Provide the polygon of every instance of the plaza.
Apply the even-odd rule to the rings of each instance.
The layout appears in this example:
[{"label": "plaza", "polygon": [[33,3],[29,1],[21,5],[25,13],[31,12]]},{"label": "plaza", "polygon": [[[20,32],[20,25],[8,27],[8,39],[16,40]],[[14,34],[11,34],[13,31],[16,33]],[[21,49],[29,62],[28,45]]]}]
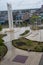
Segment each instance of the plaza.
[{"label": "plaza", "polygon": [[[30,32],[24,36],[26,38],[30,40],[41,42],[43,42],[43,29],[37,30],[33,31],[35,30],[31,30],[29,26],[27,27],[19,27],[17,28],[15,27],[13,32],[8,32],[9,30],[10,29],[6,28],[1,31],[6,34],[7,32],[7,36],[5,37],[4,38],[5,42],[8,42],[9,41],[12,40],[17,39],[21,37],[20,34],[24,33],[26,30],[29,30]],[[8,40],[8,41],[7,41],[5,40]],[[11,38],[12,39],[10,39],[10,38]],[[8,38],[9,38],[9,39],[8,39]]]},{"label": "plaza", "polygon": [[[30,30],[30,32],[33,32],[31,34],[30,33],[28,33],[29,36],[27,36],[24,38],[31,39],[31,40],[40,41],[40,37],[39,37],[40,35],[39,33],[40,33],[40,30],[37,31],[32,31],[30,30],[30,27],[14,28],[14,31],[13,32],[10,32],[8,31],[6,32],[6,30],[8,30],[8,29],[4,29],[2,30],[3,33],[6,33],[8,35],[2,38],[4,39],[4,42],[8,49],[8,51],[1,63],[1,65],[9,65],[10,64],[10,65],[34,65],[35,64],[35,65],[43,65],[43,62],[41,58],[43,58],[43,53],[42,52],[40,53],[39,52],[28,52],[28,51],[21,50],[12,46],[12,42],[11,41],[15,39],[17,39],[20,38],[20,34],[23,33],[25,30]],[[21,55],[21,56],[27,56],[27,59],[26,60],[25,63],[16,62],[12,60],[15,58],[16,56]],[[43,38],[41,38],[42,43],[43,42]],[[34,39],[35,36],[37,37]],[[43,30],[41,30],[43,32]],[[42,35],[43,33],[41,33]],[[43,36],[40,36],[43,37]],[[19,58],[18,59],[19,60]],[[38,34],[37,34],[38,33]],[[30,34],[30,35],[29,34]],[[37,36],[38,36],[38,37]],[[38,40],[39,39],[39,40]]]},{"label": "plaza", "polygon": [[[6,55],[5,53],[4,58],[2,55],[2,59],[1,56],[0,57],[1,58],[0,64],[1,65],[43,65],[43,23],[42,25],[42,29],[34,29],[36,30],[31,29],[32,25],[33,27],[36,26],[38,27],[37,22],[40,23],[41,23],[41,14],[40,16],[38,15],[34,15],[34,12],[33,14],[32,12],[33,15],[30,15],[27,13],[24,14],[23,19],[24,19],[23,22],[22,21],[23,26],[20,27],[20,26],[17,27],[13,22],[13,13],[11,4],[7,3],[7,7],[8,13],[7,11],[8,15],[8,23],[9,27],[8,28],[4,27],[6,28],[2,28],[1,32],[0,30],[0,35],[7,34],[3,37],[0,37],[1,38],[2,38],[0,43],[1,43],[3,44],[0,44],[0,47],[2,50],[3,46],[6,46],[7,50]],[[30,25],[26,24],[26,22],[25,22],[26,26],[25,27],[23,23],[25,19],[25,21],[27,21],[29,21],[29,17],[32,24],[28,24]],[[17,21],[18,21],[19,21],[19,25],[20,25],[20,21],[21,20],[16,20],[15,24],[16,23],[17,25]],[[37,12],[36,10],[35,14]],[[36,21],[35,22],[35,23],[32,22]],[[41,26],[41,25],[42,24],[38,25]],[[21,16],[21,11],[20,14]],[[3,52],[4,54],[4,49]],[[3,40],[3,43],[2,42]]]}]

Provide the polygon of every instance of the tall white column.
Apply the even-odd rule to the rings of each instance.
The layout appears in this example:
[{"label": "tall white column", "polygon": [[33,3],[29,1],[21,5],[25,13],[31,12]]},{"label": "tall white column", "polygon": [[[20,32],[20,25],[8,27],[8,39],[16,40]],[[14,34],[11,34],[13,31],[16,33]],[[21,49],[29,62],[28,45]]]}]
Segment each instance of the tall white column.
[{"label": "tall white column", "polygon": [[8,15],[9,26],[10,30],[13,28],[13,20],[12,9],[11,4],[9,4],[7,3]]}]

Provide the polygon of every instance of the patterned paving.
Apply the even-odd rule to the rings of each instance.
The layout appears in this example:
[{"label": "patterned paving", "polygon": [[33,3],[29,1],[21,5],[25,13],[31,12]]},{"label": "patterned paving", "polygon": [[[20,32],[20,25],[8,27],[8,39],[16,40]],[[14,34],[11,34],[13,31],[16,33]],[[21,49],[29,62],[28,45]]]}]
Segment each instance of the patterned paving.
[{"label": "patterned paving", "polygon": [[17,55],[13,60],[13,62],[25,63],[28,57],[28,56]]}]

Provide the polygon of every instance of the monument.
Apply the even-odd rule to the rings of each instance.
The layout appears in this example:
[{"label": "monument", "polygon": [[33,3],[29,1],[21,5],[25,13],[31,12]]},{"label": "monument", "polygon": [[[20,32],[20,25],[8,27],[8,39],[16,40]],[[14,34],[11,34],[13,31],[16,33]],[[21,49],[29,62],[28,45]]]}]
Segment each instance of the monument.
[{"label": "monument", "polygon": [[13,20],[12,9],[11,4],[9,4],[7,3],[8,15],[9,27],[9,31],[13,31]]}]

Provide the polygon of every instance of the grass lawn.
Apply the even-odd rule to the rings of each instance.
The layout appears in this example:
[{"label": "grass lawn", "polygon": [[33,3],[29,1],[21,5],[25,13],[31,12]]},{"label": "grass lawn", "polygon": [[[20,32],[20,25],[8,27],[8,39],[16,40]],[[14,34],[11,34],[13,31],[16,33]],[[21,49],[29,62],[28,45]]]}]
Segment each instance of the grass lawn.
[{"label": "grass lawn", "polygon": [[29,30],[26,30],[24,33],[20,34],[21,36],[25,35],[29,33]]},{"label": "grass lawn", "polygon": [[38,42],[34,41],[36,42],[30,40],[26,40],[28,39],[21,37],[23,38],[21,38],[17,40],[13,40],[12,43],[13,46],[23,50],[32,51],[39,52],[43,52],[43,43]]}]

